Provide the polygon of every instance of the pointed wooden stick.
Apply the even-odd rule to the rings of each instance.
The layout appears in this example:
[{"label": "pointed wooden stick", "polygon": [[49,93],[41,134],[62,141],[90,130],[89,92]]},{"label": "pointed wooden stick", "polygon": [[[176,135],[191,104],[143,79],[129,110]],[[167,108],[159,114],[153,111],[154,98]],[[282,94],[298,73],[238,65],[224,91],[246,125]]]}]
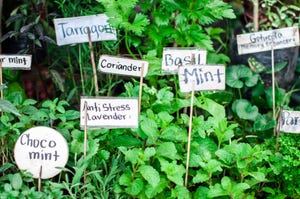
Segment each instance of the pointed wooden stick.
[{"label": "pointed wooden stick", "polygon": [[[6,161],[5,157],[6,157],[4,148],[5,144],[5,141],[3,136],[1,139],[2,148],[3,147],[1,152],[2,154],[2,165],[4,165]],[[2,77],[3,79],[2,74],[2,64],[0,61],[0,86],[2,86],[3,82]],[[0,98],[2,101],[3,97],[3,91],[1,88],[0,93]],[[1,115],[3,115],[3,112],[1,112]]]},{"label": "pointed wooden stick", "polygon": [[40,192],[41,191],[41,187],[42,175],[42,166],[41,164],[40,169],[38,181],[38,191]]},{"label": "pointed wooden stick", "polygon": [[190,113],[189,124],[188,141],[187,157],[186,162],[186,168],[185,183],[185,187],[187,187],[188,183],[188,179],[189,165],[190,155],[190,151],[192,135],[192,122],[193,112],[194,96],[194,80],[193,83],[191,96]]},{"label": "pointed wooden stick", "polygon": [[[275,73],[274,58],[274,52],[273,45],[271,51],[272,67],[271,65],[272,69],[272,100],[273,104],[272,102],[273,116],[273,120],[276,121],[276,103],[275,99],[276,101],[275,97],[276,99],[275,94]],[[276,126],[273,131],[274,132],[274,136],[276,136]]]},{"label": "pointed wooden stick", "polygon": [[[84,120],[85,118],[84,127],[84,150],[83,148],[84,152],[83,150],[84,155],[84,159],[86,159],[87,149],[87,101],[84,102],[85,112],[85,116]],[[86,169],[84,172],[84,182],[86,182]]]},{"label": "pointed wooden stick", "polygon": [[144,68],[144,64],[143,62],[142,66],[140,79],[139,92],[139,107],[138,114],[140,114],[141,108],[142,93],[143,83]]},{"label": "pointed wooden stick", "polygon": [[280,132],[282,117],[282,111],[283,109],[281,105],[280,110],[277,122],[277,126],[276,139],[276,148],[275,152],[278,152],[279,148],[279,140]]},{"label": "pointed wooden stick", "polygon": [[93,48],[91,38],[90,28],[88,28],[88,35],[89,45],[90,51],[91,61],[93,72],[94,79],[95,89],[95,95],[98,96],[99,90],[98,86],[97,73],[95,61]]}]

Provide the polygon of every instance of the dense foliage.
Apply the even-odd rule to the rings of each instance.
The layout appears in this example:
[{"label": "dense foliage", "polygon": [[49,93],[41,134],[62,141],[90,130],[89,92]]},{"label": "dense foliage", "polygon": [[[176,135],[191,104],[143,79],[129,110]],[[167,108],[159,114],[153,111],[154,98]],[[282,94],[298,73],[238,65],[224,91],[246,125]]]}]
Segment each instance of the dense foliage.
[{"label": "dense foliage", "polygon": [[[272,116],[272,89],[266,86],[262,76],[270,71],[257,68],[253,70],[247,65],[231,65],[228,53],[228,45],[230,32],[229,21],[237,17],[231,5],[220,0],[197,0],[193,1],[165,0],[160,1],[128,0],[67,1],[57,0],[51,3],[34,1],[31,2],[48,6],[49,18],[43,20],[43,24],[47,23],[49,42],[51,36],[51,16],[68,17],[104,13],[111,17],[109,22],[118,30],[118,40],[94,43],[94,51],[97,57],[102,54],[118,55],[148,61],[150,66],[149,71],[143,83],[143,92],[138,128],[128,129],[102,129],[88,130],[87,156],[83,157],[84,133],[79,124],[79,97],[95,95],[89,56],[90,49],[87,44],[81,44],[59,47],[51,43],[47,43],[48,56],[44,63],[52,63],[47,67],[55,85],[55,97],[40,101],[26,97],[26,93],[14,75],[18,77],[20,73],[5,72],[3,77],[8,83],[1,88],[5,98],[0,100],[0,108],[3,113],[0,118],[1,155],[0,176],[0,198],[183,198],[299,198],[300,192],[299,178],[300,174],[300,138],[295,134],[281,134],[277,140],[273,133],[276,123]],[[209,91],[195,93],[192,122],[192,135],[188,181],[185,187],[185,181],[189,119],[190,99],[178,89],[178,76],[161,74],[161,67],[163,47],[201,47],[208,51],[207,62],[211,64],[226,64],[226,90],[217,92]],[[42,181],[42,192],[37,191],[37,181],[24,171],[20,171],[14,163],[13,148],[16,141],[22,132],[34,126],[49,126],[59,131],[67,140],[69,147],[69,160],[66,166],[58,176]],[[139,81],[134,78],[99,73],[100,96],[139,97]],[[297,91],[297,82],[289,90],[276,87],[276,117],[280,107],[297,110],[297,106],[291,107],[290,103],[292,94]],[[275,66],[279,71],[284,66],[284,62]],[[38,24],[40,18],[33,20]]]}]

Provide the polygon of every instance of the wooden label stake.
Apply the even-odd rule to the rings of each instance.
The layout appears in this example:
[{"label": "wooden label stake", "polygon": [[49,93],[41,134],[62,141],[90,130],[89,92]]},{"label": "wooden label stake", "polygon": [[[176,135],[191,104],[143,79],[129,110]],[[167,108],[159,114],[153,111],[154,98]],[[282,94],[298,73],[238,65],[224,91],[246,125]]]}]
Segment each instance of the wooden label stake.
[{"label": "wooden label stake", "polygon": [[190,112],[189,127],[188,138],[188,142],[187,155],[186,164],[186,168],[185,183],[185,187],[187,187],[188,183],[188,178],[189,166],[190,154],[190,150],[192,135],[192,122],[193,112],[194,96],[194,80],[193,82],[191,97]]},{"label": "wooden label stake", "polygon": [[42,175],[42,165],[40,165],[40,170],[38,180],[38,191],[40,192],[41,191],[41,187]]},{"label": "wooden label stake", "polygon": [[142,93],[143,84],[143,80],[144,68],[144,63],[142,63],[141,73],[140,78],[139,93],[139,108],[138,106],[139,110],[138,108],[138,114],[140,114],[141,108]]},{"label": "wooden label stake", "polygon": [[282,117],[282,112],[283,108],[281,107],[280,106],[280,110],[277,122],[277,133],[275,130],[276,136],[276,152],[278,152],[279,148],[279,139],[281,126],[282,124],[281,125]]},{"label": "wooden label stake", "polygon": [[[1,154],[2,152],[2,165],[4,165],[6,161],[5,157],[6,157],[4,148],[5,142],[4,137],[1,138],[2,149]],[[2,76],[2,62],[0,62],[0,85],[1,87],[3,83]],[[1,88],[0,93],[0,98],[2,101],[3,97],[3,91]],[[1,115],[3,115],[3,112],[1,112]]]},{"label": "wooden label stake", "polygon": [[[271,62],[272,72],[272,100],[273,104],[272,102],[273,116],[273,120],[276,121],[276,101],[275,97],[276,99],[275,92],[275,71],[274,56],[274,49],[272,46],[271,51],[271,60],[272,64]],[[273,131],[274,131],[274,136],[276,136],[276,126]]]},{"label": "wooden label stake", "polygon": [[[87,149],[87,101],[84,102],[85,110],[85,118],[84,133],[84,159],[86,159]],[[84,182],[86,182],[86,169],[84,172]]]},{"label": "wooden label stake", "polygon": [[95,89],[95,95],[98,96],[99,89],[98,86],[97,71],[95,61],[93,48],[91,39],[91,35],[90,28],[88,28],[88,35],[89,45],[90,51],[91,61],[93,72],[94,79]]}]

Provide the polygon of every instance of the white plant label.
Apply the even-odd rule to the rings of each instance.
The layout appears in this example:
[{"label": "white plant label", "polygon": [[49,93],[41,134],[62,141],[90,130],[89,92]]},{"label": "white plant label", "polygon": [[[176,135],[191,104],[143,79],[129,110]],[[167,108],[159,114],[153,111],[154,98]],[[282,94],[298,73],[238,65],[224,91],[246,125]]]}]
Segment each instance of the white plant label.
[{"label": "white plant label", "polygon": [[30,70],[31,67],[32,57],[31,55],[0,55],[0,63],[1,63],[3,68],[19,69],[26,70]]},{"label": "white plant label", "polygon": [[81,127],[87,126],[89,128],[105,127],[108,128],[138,128],[138,98],[88,98],[82,97],[80,104],[80,123]]},{"label": "white plant label", "polygon": [[238,53],[241,54],[245,54],[265,51],[269,51],[273,49],[280,49],[298,46],[300,45],[299,38],[299,31],[298,27],[287,27],[289,28],[275,29],[276,30],[263,31],[252,33],[237,35]]},{"label": "white plant label", "polygon": [[280,131],[290,133],[300,133],[300,112],[298,111],[291,111],[283,110],[281,114],[280,123]]},{"label": "white plant label", "polygon": [[145,77],[147,73],[148,69],[148,62],[139,60],[130,59],[126,58],[122,58],[105,55],[101,55],[99,59],[98,70],[105,73],[110,73],[115,74],[126,75],[130,76],[141,77],[142,67],[144,67],[143,73],[143,77]]},{"label": "white plant label", "polygon": [[39,178],[41,173],[41,179],[47,179],[55,176],[60,173],[61,169],[66,165],[68,158],[68,152],[69,152],[67,143],[63,136],[57,131],[53,129],[48,127],[38,126],[27,130],[19,137],[15,145],[14,151],[14,155],[16,163],[20,170],[26,170],[32,174],[34,178]]},{"label": "white plant label", "polygon": [[65,18],[60,18],[54,19],[54,24],[56,33],[56,37],[57,45],[62,45],[88,42],[88,29],[90,29],[91,41],[115,40],[117,39],[116,29],[108,23],[108,17],[104,14],[100,14],[98,15],[94,15],[77,17]]},{"label": "white plant label", "polygon": [[179,66],[192,65],[202,65],[206,64],[207,51],[197,48],[165,48],[163,49],[162,68],[162,72],[168,74],[175,74],[178,72],[178,68]]},{"label": "white plant label", "polygon": [[183,92],[189,92],[193,90],[195,91],[220,90],[224,90],[225,88],[225,69],[224,65],[185,65],[187,66],[183,66],[179,67],[178,75],[179,77],[179,81],[180,91]]}]

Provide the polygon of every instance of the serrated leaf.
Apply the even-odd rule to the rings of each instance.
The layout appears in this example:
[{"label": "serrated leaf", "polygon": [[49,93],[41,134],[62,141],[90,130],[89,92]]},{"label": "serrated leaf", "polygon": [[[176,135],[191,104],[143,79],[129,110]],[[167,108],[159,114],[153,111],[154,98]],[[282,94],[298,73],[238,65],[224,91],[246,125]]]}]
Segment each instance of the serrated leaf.
[{"label": "serrated leaf", "polygon": [[139,171],[143,177],[152,187],[156,187],[159,183],[160,179],[160,176],[157,170],[156,170],[151,166],[147,165],[143,165],[141,166],[140,166],[138,170],[139,170]]},{"label": "serrated leaf", "polygon": [[110,145],[115,147],[124,146],[130,147],[135,146],[140,146],[142,145],[142,141],[138,139],[131,136],[125,135],[120,135],[122,136],[118,136],[111,140]]},{"label": "serrated leaf", "polygon": [[21,116],[21,115],[18,110],[10,101],[3,99],[1,99],[0,102],[0,111],[5,112],[11,113],[17,116]]},{"label": "serrated leaf", "polygon": [[165,178],[161,177],[160,176],[160,180],[157,186],[155,187],[151,186],[150,184],[146,185],[145,192],[146,196],[149,198],[153,198],[158,194],[162,192],[167,186],[168,188],[168,182]]},{"label": "serrated leaf", "polygon": [[160,119],[162,124],[160,125],[163,126],[167,125],[175,118],[167,112],[163,111],[165,112],[159,112],[158,115],[159,119]]},{"label": "serrated leaf", "polygon": [[162,131],[160,138],[165,140],[177,142],[187,142],[187,131],[184,129],[178,126],[174,125],[170,125],[170,126],[166,128],[166,129]]},{"label": "serrated leaf", "polygon": [[201,183],[205,182],[209,180],[209,175],[206,173],[200,170],[199,170],[195,176],[193,178],[193,183]]},{"label": "serrated leaf", "polygon": [[135,34],[140,35],[142,34],[146,26],[149,25],[149,21],[146,16],[146,15],[139,13],[137,13],[135,17],[131,26],[131,29]]},{"label": "serrated leaf", "polygon": [[22,105],[25,106],[29,105],[33,105],[37,103],[37,101],[33,99],[25,99]]},{"label": "serrated leaf", "polygon": [[221,160],[226,164],[228,165],[232,164],[232,163],[234,160],[234,155],[223,149],[220,149],[217,151],[216,152],[217,157]]},{"label": "serrated leaf", "polygon": [[214,159],[212,159],[208,161],[206,165],[205,165],[203,169],[204,169],[210,173],[212,173],[210,174],[214,173],[218,171],[220,172],[222,171],[221,164],[220,162]]},{"label": "serrated leaf", "polygon": [[268,180],[265,178],[265,174],[261,172],[249,172],[249,175],[256,179],[257,181],[262,182]]},{"label": "serrated leaf", "polygon": [[223,188],[224,189],[229,193],[231,193],[232,189],[232,185],[233,186],[231,182],[231,179],[229,177],[225,176],[221,179],[221,184]]},{"label": "serrated leaf", "polygon": [[128,193],[130,195],[135,196],[137,195],[143,190],[144,186],[144,181],[143,183],[142,179],[138,178],[136,179],[125,189],[126,193]]},{"label": "serrated leaf", "polygon": [[80,118],[80,112],[75,110],[68,110],[64,113],[64,117],[65,116],[67,120],[74,120]]},{"label": "serrated leaf", "polygon": [[126,170],[126,172],[122,174],[120,178],[119,179],[119,183],[120,185],[129,186],[131,183],[132,177],[132,173],[128,170]]},{"label": "serrated leaf", "polygon": [[88,164],[85,164],[80,167],[75,167],[75,173],[72,179],[72,183],[70,184],[75,185],[81,182],[80,181],[83,177],[85,169],[86,171],[87,165]]},{"label": "serrated leaf", "polygon": [[120,148],[122,152],[125,156],[125,160],[131,162],[133,166],[134,165],[138,163],[137,162],[139,161],[139,156],[142,154],[141,149],[136,148],[127,150],[123,150],[123,149],[121,146]]},{"label": "serrated leaf", "polygon": [[4,172],[15,165],[12,164],[10,163],[5,162],[7,163],[4,163],[4,164],[0,166],[0,171],[1,173]]},{"label": "serrated leaf", "polygon": [[140,123],[140,127],[145,134],[147,135],[149,140],[154,143],[158,136],[157,129],[158,129],[157,125],[154,120],[147,118],[146,118]]},{"label": "serrated leaf", "polygon": [[217,103],[213,100],[209,98],[205,97],[197,97],[199,98],[195,98],[195,104],[196,106],[205,110],[211,114],[213,116],[218,119],[226,118],[225,117],[225,110],[224,106],[221,105]]},{"label": "serrated leaf", "polygon": [[160,144],[159,143],[157,150],[157,155],[167,158],[174,159],[176,159],[177,151],[177,150],[174,143],[172,142],[164,142]]},{"label": "serrated leaf", "polygon": [[170,163],[167,161],[161,158],[159,158],[159,161],[161,165],[161,170],[166,173],[168,179],[175,183],[175,184],[179,185],[183,185],[183,177],[182,177],[185,172],[186,172],[184,167],[182,166],[184,165],[178,165],[175,160]]},{"label": "serrated leaf", "polygon": [[192,198],[190,196],[189,190],[186,187],[182,186],[180,186],[176,185],[175,189],[172,189],[172,192],[171,197],[173,198],[184,199],[188,199]]},{"label": "serrated leaf", "polygon": [[228,195],[226,191],[223,189],[219,183],[217,183],[212,187],[211,187],[207,194],[208,198],[214,198],[222,196],[224,196]]},{"label": "serrated leaf", "polygon": [[209,190],[208,188],[203,186],[199,186],[194,194],[194,198],[195,198],[207,199],[207,197],[208,199],[207,194]]},{"label": "serrated leaf", "polygon": [[15,174],[14,174],[11,180],[11,184],[13,189],[17,190],[21,189],[23,182],[22,178],[20,174],[21,173],[17,173]]}]

